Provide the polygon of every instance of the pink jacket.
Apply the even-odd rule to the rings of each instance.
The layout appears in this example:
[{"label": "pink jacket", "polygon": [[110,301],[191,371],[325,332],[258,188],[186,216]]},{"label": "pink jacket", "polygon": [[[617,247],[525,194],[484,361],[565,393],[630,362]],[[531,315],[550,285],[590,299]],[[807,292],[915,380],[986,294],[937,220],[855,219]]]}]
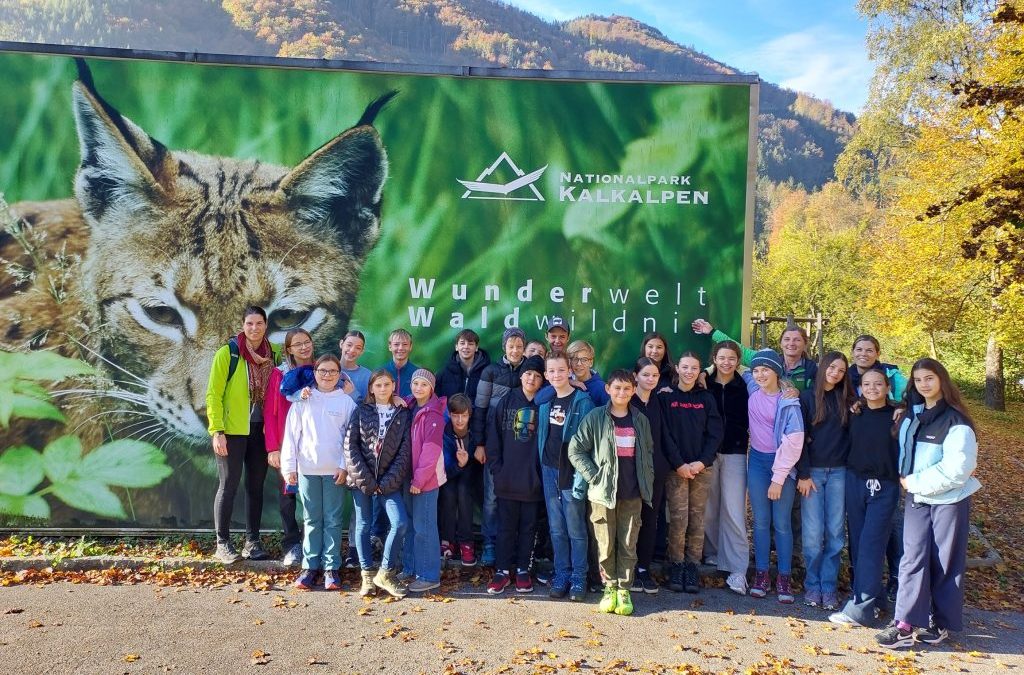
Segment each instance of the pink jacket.
[{"label": "pink jacket", "polygon": [[[424,406],[417,410],[412,423],[411,435],[412,457],[412,470],[411,485],[423,492],[434,491],[446,482],[443,451],[444,413],[447,398],[432,396]],[[405,399],[411,409],[415,404],[415,399],[410,396]]]},{"label": "pink jacket", "polygon": [[268,453],[280,451],[283,440],[286,420],[291,404],[279,390],[284,376],[281,366],[273,369],[269,377],[263,410],[264,420],[265,448]]}]

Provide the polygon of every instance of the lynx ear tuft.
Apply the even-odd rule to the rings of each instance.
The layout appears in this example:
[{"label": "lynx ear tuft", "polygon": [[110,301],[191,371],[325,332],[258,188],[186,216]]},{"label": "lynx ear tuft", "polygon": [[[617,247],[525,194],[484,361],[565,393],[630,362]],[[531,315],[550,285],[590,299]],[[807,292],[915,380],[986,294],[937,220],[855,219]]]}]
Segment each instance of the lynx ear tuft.
[{"label": "lynx ear tuft", "polygon": [[131,121],[123,116],[96,92],[88,66],[78,58],[80,81],[73,85],[73,106],[81,153],[81,161],[75,182],[76,195],[86,213],[98,221],[107,210],[115,206],[134,212],[160,199],[165,191],[165,186],[171,184],[174,162],[165,146],[152,138]]},{"label": "lynx ear tuft", "polygon": [[347,130],[311,154],[282,180],[281,189],[289,203],[297,211],[299,218],[311,226],[328,228],[336,234],[341,245],[358,257],[364,257],[375,242],[378,234],[382,190],[388,174],[387,155],[379,135],[373,127],[364,125]]}]

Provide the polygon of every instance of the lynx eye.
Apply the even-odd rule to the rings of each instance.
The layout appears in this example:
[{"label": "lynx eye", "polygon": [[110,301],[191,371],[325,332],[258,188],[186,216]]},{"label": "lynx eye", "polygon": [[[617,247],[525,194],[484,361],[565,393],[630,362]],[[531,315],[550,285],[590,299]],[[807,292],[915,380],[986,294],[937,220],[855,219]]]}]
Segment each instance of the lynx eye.
[{"label": "lynx eye", "polygon": [[167,305],[142,306],[142,308],[146,315],[153,321],[159,324],[177,327],[184,327],[184,320],[178,311],[172,307]]},{"label": "lynx eye", "polygon": [[268,318],[268,326],[270,331],[285,331],[299,326],[308,320],[311,314],[311,310],[301,309],[291,309],[283,308],[272,311]]}]

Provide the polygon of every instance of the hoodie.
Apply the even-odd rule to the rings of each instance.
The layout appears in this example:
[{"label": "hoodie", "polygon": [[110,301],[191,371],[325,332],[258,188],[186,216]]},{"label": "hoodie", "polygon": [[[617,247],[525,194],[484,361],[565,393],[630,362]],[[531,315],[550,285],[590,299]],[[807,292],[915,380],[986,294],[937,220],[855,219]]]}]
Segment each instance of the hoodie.
[{"label": "hoodie", "polygon": [[711,393],[696,385],[686,392],[677,387],[659,395],[665,427],[673,442],[669,444],[667,460],[674,471],[684,464],[699,461],[709,468],[712,466],[724,436],[722,421],[717,405]]},{"label": "hoodie", "polygon": [[435,374],[436,380],[435,394],[442,397],[449,397],[458,393],[462,393],[468,396],[471,402],[475,402],[479,381],[484,370],[491,362],[488,352],[480,348],[476,353],[472,364],[467,372],[464,368],[458,352],[454,350],[447,364]]},{"label": "hoodie", "polygon": [[281,471],[283,475],[296,472],[305,475],[332,475],[346,465],[343,449],[345,435],[356,406],[352,399],[341,390],[336,389],[328,394],[314,389],[307,400],[296,403],[289,409],[281,451]]},{"label": "hoodie", "polygon": [[[433,395],[426,403],[415,410],[411,427],[411,449],[412,471],[410,483],[422,492],[436,490],[446,482],[445,464],[443,453],[445,420],[444,415],[446,399]],[[409,396],[404,400],[411,410],[416,404],[415,397]]]},{"label": "hoodie", "polygon": [[514,388],[498,402],[488,417],[486,442],[487,468],[491,471],[495,495],[499,498],[519,501],[534,502],[544,501],[540,469],[540,457],[537,444],[538,404],[527,399],[521,388]]}]

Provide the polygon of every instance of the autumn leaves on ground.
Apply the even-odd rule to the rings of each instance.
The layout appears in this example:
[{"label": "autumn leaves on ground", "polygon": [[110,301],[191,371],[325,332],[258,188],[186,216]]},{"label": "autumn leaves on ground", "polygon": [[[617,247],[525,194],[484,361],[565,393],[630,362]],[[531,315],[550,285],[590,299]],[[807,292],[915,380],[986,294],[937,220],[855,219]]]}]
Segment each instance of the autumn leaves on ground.
[{"label": "autumn leaves on ground", "polygon": [[[975,404],[981,448],[978,475],[985,487],[975,500],[972,521],[1003,560],[1002,566],[972,569],[968,576],[969,628],[950,645],[930,652],[890,653],[873,646],[872,631],[833,627],[819,610],[739,597],[719,588],[707,588],[698,596],[663,593],[638,598],[636,618],[599,616],[593,606],[547,600],[541,586],[533,596],[494,598],[485,595],[486,571],[446,571],[442,594],[396,602],[381,600],[363,601],[352,591],[358,583],[352,571],[345,574],[346,590],[339,594],[297,592],[290,589],[291,575],[226,570],[209,562],[208,541],[125,541],[52,540],[20,534],[0,539],[0,587],[0,642],[12,656],[29,643],[39,656],[58,649],[81,622],[89,630],[95,612],[111,608],[110,621],[126,623],[81,643],[86,670],[109,671],[111,654],[143,671],[170,669],[186,672],[196,667],[234,671],[267,666],[285,670],[432,672],[728,672],[739,673],[824,672],[990,672],[1000,668],[1017,668],[1024,632],[1024,584],[1024,524],[1019,516],[1020,482],[1024,461],[1018,452],[1024,405],[1014,404],[1007,413],[992,413]],[[71,564],[98,556],[147,560],[131,567],[72,571]],[[216,639],[204,646],[205,632],[189,637],[197,622],[240,634],[236,641]],[[312,638],[309,654],[292,652],[279,631],[302,630],[291,638],[297,646]],[[38,555],[47,560],[36,569],[13,571],[13,562]],[[987,554],[980,542],[972,542],[971,556]],[[58,658],[57,671],[76,669]],[[168,646],[183,640],[178,658]],[[119,604],[128,609],[125,617],[115,611]],[[173,559],[177,569],[160,564]],[[709,577],[706,585],[722,585]]]}]

